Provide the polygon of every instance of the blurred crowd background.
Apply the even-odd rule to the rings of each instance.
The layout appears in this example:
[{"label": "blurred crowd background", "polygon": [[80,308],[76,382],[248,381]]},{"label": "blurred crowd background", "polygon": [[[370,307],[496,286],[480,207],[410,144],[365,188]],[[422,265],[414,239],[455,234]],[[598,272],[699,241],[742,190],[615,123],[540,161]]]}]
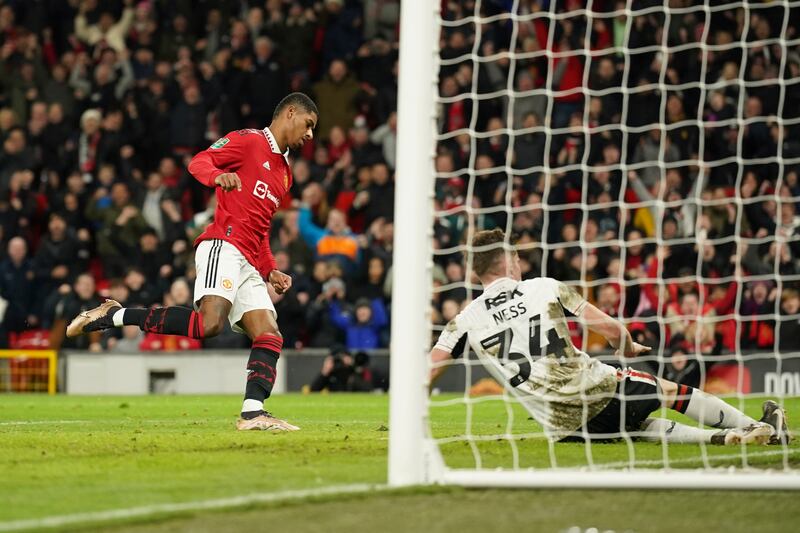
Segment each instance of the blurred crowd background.
[{"label": "blurred crowd background", "polygon": [[[27,345],[125,351],[199,348],[200,341],[142,334],[133,327],[103,338],[63,339],[64,325],[80,311],[94,306],[105,296],[129,306],[191,305],[194,272],[192,242],[214,215],[213,191],[197,183],[185,170],[190,157],[226,133],[246,127],[263,128],[269,124],[275,104],[291,90],[312,94],[321,111],[315,142],[293,157],[294,188],[273,228],[272,243],[279,269],[294,276],[294,288],[283,297],[273,294],[286,347],[343,345],[350,351],[387,346],[389,288],[384,286],[391,259],[399,2],[395,0],[201,1],[10,0],[0,2],[0,236],[3,251],[0,263],[0,295],[3,299],[2,343],[13,346]],[[248,339],[231,332],[203,343],[213,347],[249,346]]]},{"label": "blurred crowd background", "polygon": [[[107,295],[127,305],[191,305],[194,274],[192,241],[213,216],[213,193],[186,173],[188,158],[231,130],[268,125],[275,104],[289,91],[302,90],[314,96],[321,113],[315,141],[293,156],[294,186],[273,228],[272,243],[279,269],[292,274],[295,286],[285,297],[273,294],[286,347],[343,345],[350,351],[387,346],[392,258],[399,0],[144,0],[0,0],[0,204],[2,341],[101,350],[200,348],[199,341],[144,335],[132,328],[103,338],[63,339],[64,322]],[[475,0],[442,1],[439,144],[436,152],[435,294],[431,309],[436,323],[446,324],[468,300],[462,245],[472,229],[508,228],[518,243],[526,277],[545,274],[577,285],[601,309],[627,320],[640,339],[664,347],[678,373],[692,366],[696,353],[800,349],[798,174],[800,159],[800,54],[797,44],[800,11],[777,3],[715,4],[713,11],[689,0],[633,1],[634,16],[624,15],[625,2],[594,0],[589,8],[600,16],[586,19],[583,1],[520,0],[517,25],[504,16],[514,4],[511,0],[483,0],[480,13],[490,19],[475,29]],[[574,325],[574,343],[591,353],[604,349],[603,341]],[[247,346],[245,338],[229,333],[202,343],[214,347]]]},{"label": "blurred crowd background", "polygon": [[[514,25],[505,17],[513,2],[482,2],[481,9],[489,21],[476,29],[470,18],[476,2],[444,2],[436,199],[437,292],[434,307],[443,325],[462,308],[469,294],[458,282],[466,276],[458,246],[470,231],[503,227],[515,236],[526,278],[546,274],[574,285],[605,312],[624,319],[639,341],[657,348],[667,361],[657,370],[676,382],[697,381],[715,355],[753,351],[795,351],[800,349],[799,298],[800,237],[798,211],[800,148],[800,9],[769,2],[730,3],[688,1],[522,1]],[[573,343],[591,353],[607,350],[604,339],[572,323]],[[587,19],[584,8],[596,15]]]}]

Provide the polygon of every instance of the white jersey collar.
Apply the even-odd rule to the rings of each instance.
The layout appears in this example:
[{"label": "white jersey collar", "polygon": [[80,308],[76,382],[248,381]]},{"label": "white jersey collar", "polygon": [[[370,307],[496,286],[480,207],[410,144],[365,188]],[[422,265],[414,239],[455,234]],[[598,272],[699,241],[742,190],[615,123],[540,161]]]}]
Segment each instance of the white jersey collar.
[{"label": "white jersey collar", "polygon": [[[273,152],[274,153],[281,154],[279,146],[272,133],[268,127],[265,127],[263,130],[265,136]],[[289,149],[287,148],[282,154],[288,161]]]},{"label": "white jersey collar", "polygon": [[502,290],[503,286],[507,284],[512,284],[516,285],[518,282],[508,277],[500,277],[492,282],[488,285],[484,287],[484,293],[490,292],[496,290]]}]

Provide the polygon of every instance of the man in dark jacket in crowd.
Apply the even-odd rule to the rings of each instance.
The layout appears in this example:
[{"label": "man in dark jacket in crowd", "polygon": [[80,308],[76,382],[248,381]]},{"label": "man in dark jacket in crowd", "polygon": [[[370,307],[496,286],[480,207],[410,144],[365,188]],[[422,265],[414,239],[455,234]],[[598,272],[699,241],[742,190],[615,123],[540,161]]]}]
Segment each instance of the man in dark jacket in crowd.
[{"label": "man in dark jacket in crowd", "polygon": [[5,311],[0,328],[0,342],[4,342],[8,333],[21,331],[36,323],[36,319],[32,314],[34,279],[33,264],[27,256],[28,247],[26,241],[20,237],[14,237],[8,242],[7,257],[0,264],[0,296],[4,302]]},{"label": "man in dark jacket in crowd", "polygon": [[98,224],[97,233],[97,250],[102,259],[108,276],[117,277],[123,273],[135,248],[139,243],[139,239],[148,227],[146,222],[139,209],[133,205],[127,184],[119,182],[112,185],[110,199],[110,206],[107,198],[98,193],[87,208],[86,213],[87,217]]},{"label": "man in dark jacket in crowd", "polygon": [[86,269],[90,253],[86,243],[81,241],[68,228],[66,220],[61,214],[54,213],[49,217],[48,226],[48,233],[41,241],[33,261],[36,283],[36,298],[37,306],[46,300],[51,293],[64,283],[70,283],[78,273]]},{"label": "man in dark jacket in crowd", "polygon": [[250,111],[250,120],[255,125],[261,125],[269,123],[275,108],[280,100],[287,92],[288,84],[286,76],[281,65],[276,59],[273,52],[274,48],[272,41],[267,37],[259,37],[255,42],[253,63],[247,78],[246,87],[246,98]]}]

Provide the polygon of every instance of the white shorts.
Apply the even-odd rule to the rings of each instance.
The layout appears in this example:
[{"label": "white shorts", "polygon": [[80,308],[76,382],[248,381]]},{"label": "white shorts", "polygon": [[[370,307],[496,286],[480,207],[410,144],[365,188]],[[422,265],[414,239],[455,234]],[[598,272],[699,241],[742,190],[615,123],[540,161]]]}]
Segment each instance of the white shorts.
[{"label": "white shorts", "polygon": [[194,292],[194,307],[199,309],[199,302],[203,296],[210,295],[219,296],[231,302],[232,306],[228,316],[233,330],[242,333],[246,333],[238,324],[245,312],[256,310],[268,310],[277,318],[275,308],[268,293],[266,285],[258,271],[235,246],[224,240],[215,239],[202,241],[198,246],[195,253],[196,277]]}]

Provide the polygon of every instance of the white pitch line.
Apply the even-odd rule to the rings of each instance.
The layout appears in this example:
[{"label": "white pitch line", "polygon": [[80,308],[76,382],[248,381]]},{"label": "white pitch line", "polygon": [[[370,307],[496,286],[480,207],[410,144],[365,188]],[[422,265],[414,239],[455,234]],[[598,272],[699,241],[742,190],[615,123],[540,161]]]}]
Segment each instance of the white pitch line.
[{"label": "white pitch line", "polygon": [[30,425],[62,424],[86,423],[90,423],[92,421],[84,420],[40,420],[36,421],[14,421],[0,422],[0,426]]},{"label": "white pitch line", "polygon": [[[749,458],[767,457],[772,456],[794,455],[800,452],[800,449],[794,448],[786,451],[782,450],[776,450],[749,452],[745,455],[741,454],[707,455],[708,462],[712,462],[720,460],[730,460],[739,459],[744,457]],[[618,461],[616,462],[594,464],[594,467],[602,469],[609,468],[620,468],[632,466],[630,461]],[[692,463],[703,463],[703,457],[694,457],[674,459],[670,459],[667,464],[670,465]],[[653,466],[662,465],[666,462],[662,459],[657,460],[635,460],[633,466]]]},{"label": "white pitch line", "polygon": [[389,489],[388,485],[352,484],[310,489],[289,490],[270,493],[258,493],[226,498],[175,503],[156,504],[145,506],[107,510],[103,511],[52,516],[43,518],[0,522],[0,532],[59,527],[74,524],[100,522],[150,516],[161,514],[212,509],[220,509],[245,506],[255,503],[280,502],[311,497],[372,492]]},{"label": "white pitch line", "polygon": [[[0,426],[35,425],[60,424],[71,424],[96,423],[96,420],[47,420],[25,421],[10,421],[0,422]],[[122,418],[118,419],[119,423],[130,425],[131,423],[148,424],[157,424],[169,422],[172,423],[176,422],[193,423],[197,420],[184,417],[177,417],[169,419],[148,419]]]}]

